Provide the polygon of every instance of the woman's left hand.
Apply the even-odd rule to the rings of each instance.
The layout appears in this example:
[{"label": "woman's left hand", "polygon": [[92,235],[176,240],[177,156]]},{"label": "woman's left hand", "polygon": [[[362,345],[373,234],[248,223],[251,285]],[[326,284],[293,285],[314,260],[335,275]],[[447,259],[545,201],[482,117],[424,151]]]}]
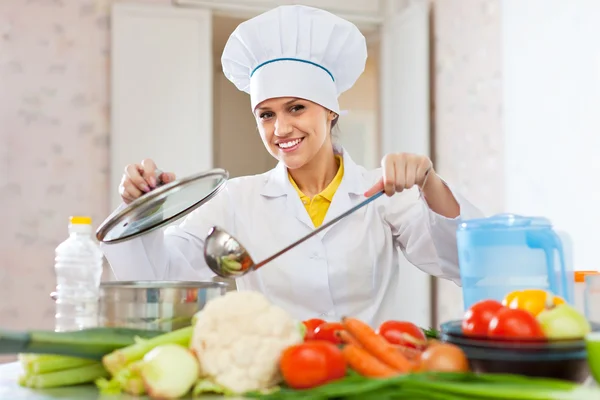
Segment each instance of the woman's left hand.
[{"label": "woman's left hand", "polygon": [[384,190],[386,195],[391,196],[395,193],[411,188],[416,185],[422,189],[428,175],[431,174],[435,175],[432,162],[428,157],[421,155],[405,153],[392,153],[385,156],[382,160],[382,178],[370,189],[365,193],[365,197],[369,197],[380,191]]}]

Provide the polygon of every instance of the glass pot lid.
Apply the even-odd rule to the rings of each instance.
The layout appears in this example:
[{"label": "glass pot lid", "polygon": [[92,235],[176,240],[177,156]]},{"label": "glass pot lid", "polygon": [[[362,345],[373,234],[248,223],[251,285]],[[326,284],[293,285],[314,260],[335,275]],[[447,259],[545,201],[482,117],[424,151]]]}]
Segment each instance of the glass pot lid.
[{"label": "glass pot lid", "polygon": [[[224,187],[229,176],[228,171],[221,169],[213,169],[208,171],[195,174],[186,177],[163,185],[143,195],[129,204],[119,208],[102,223],[96,232],[96,238],[103,243],[112,244],[126,241],[167,225],[185,216],[217,195]],[[162,172],[158,171],[158,176]]]}]

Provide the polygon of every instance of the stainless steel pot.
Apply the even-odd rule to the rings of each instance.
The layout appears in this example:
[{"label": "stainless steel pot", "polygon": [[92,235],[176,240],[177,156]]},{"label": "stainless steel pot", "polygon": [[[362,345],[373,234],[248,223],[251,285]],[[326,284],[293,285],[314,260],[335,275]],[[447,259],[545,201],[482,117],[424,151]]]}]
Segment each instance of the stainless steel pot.
[{"label": "stainless steel pot", "polygon": [[100,288],[99,311],[99,325],[161,330],[169,331],[190,325],[192,317],[205,306],[208,301],[225,294],[227,285],[219,282],[143,281],[119,282],[103,282]]},{"label": "stainless steel pot", "polygon": [[[228,285],[222,282],[151,281],[111,281],[101,283],[98,312],[98,325],[106,327],[124,327],[155,330],[170,331],[190,325],[193,316],[205,306],[209,300],[225,295]],[[56,298],[53,292],[52,297]]]}]

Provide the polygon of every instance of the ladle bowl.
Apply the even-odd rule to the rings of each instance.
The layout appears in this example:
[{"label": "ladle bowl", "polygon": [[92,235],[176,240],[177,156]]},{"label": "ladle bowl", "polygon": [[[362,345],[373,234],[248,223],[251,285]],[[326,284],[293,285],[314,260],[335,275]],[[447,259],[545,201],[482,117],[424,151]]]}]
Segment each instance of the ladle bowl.
[{"label": "ladle bowl", "polygon": [[217,275],[224,278],[236,278],[244,275],[263,266],[306,240],[331,226],[352,213],[368,204],[381,196],[385,193],[381,191],[370,197],[323,225],[266,259],[256,264],[252,259],[246,250],[237,239],[219,227],[213,226],[210,230],[205,241],[204,250],[204,257],[207,264],[212,271]]},{"label": "ladle bowl", "polygon": [[243,275],[255,268],[255,264],[245,248],[232,236],[217,226],[211,228],[205,241],[204,250],[204,254],[205,260],[212,271],[220,277],[229,278],[235,278]]}]

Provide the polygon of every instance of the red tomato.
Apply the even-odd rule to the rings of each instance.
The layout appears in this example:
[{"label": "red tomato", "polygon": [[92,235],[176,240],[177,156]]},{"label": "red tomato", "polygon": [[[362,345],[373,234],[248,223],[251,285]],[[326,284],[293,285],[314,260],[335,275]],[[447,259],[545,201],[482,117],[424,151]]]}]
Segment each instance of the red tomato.
[{"label": "red tomato", "polygon": [[487,335],[490,322],[497,312],[504,307],[500,302],[493,300],[483,300],[472,305],[467,311],[462,321],[462,330],[465,335],[474,336],[485,336]]},{"label": "red tomato", "polygon": [[327,322],[321,319],[313,318],[315,319],[310,319],[303,321],[303,323],[306,327],[306,331],[305,340],[310,340],[314,339],[314,332],[318,326]]},{"label": "red tomato", "polygon": [[393,320],[382,323],[377,332],[386,339],[389,343],[401,345],[406,347],[417,348],[423,347],[417,342],[426,342],[427,339],[423,331],[417,326],[411,322],[399,321],[394,321]]},{"label": "red tomato", "polygon": [[533,315],[527,311],[520,309],[503,308],[499,310],[492,320],[490,321],[488,333],[489,337],[506,338],[539,339],[546,337],[539,323]]},{"label": "red tomato", "polygon": [[306,389],[322,385],[331,381],[343,378],[346,373],[346,361],[340,349],[335,345],[329,342],[315,340],[289,347],[283,352],[280,361],[280,369],[286,383],[291,387],[295,389]]},{"label": "red tomato", "polygon": [[316,340],[322,340],[330,342],[336,344],[342,343],[335,333],[335,332],[340,330],[344,330],[343,324],[336,322],[327,322],[322,324],[315,329],[313,339]]}]

